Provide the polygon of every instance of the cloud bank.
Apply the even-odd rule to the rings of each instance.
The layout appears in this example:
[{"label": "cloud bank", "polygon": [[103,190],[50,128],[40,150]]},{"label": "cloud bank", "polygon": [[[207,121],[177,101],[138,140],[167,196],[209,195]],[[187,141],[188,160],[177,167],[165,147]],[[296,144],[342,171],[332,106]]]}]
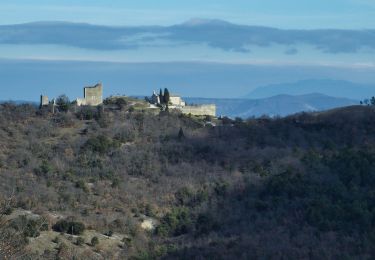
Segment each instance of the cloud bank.
[{"label": "cloud bank", "polygon": [[0,44],[28,44],[32,45],[53,44],[95,50],[122,50],[135,49],[147,46],[151,47],[166,46],[180,46],[192,44],[204,44],[228,52],[241,52],[246,53],[251,52],[251,47],[269,47],[275,45],[285,46],[287,54],[293,55],[298,52],[297,46],[301,44],[310,46],[323,53],[334,54],[356,53],[362,50],[375,51],[375,30],[339,30],[335,29],[319,30],[283,30],[269,27],[249,26],[238,25],[218,20],[192,20],[183,24],[172,26],[115,27],[61,22],[43,22],[13,25],[6,25],[0,26]]}]

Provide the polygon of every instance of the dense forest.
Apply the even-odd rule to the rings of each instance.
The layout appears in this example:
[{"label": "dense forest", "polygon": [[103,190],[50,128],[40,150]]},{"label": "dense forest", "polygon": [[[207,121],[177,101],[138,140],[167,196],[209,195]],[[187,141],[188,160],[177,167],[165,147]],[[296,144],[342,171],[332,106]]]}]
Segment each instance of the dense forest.
[{"label": "dense forest", "polygon": [[252,118],[247,120],[223,118],[195,117],[172,111],[154,112],[143,110],[140,102],[125,99],[106,101],[102,107],[65,107],[52,113],[50,109],[6,103],[0,105],[0,259],[371,259],[375,254],[375,109],[371,106],[355,106],[318,113],[303,113],[283,118]]}]

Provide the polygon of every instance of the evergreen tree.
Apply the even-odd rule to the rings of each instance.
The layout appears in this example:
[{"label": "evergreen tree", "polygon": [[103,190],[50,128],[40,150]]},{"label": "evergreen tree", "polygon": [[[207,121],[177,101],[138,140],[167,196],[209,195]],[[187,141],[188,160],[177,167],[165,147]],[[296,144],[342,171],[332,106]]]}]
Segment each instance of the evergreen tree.
[{"label": "evergreen tree", "polygon": [[60,95],[56,100],[56,104],[59,108],[60,111],[67,112],[69,110],[71,103],[69,99],[66,95]]},{"label": "evergreen tree", "polygon": [[170,100],[170,94],[167,88],[165,88],[164,93],[164,103],[168,104]]},{"label": "evergreen tree", "polygon": [[184,139],[185,136],[183,130],[181,126],[178,134],[178,139],[180,140]]},{"label": "evergreen tree", "polygon": [[164,97],[162,89],[160,89],[159,97],[160,99],[160,103],[163,104],[164,102]]}]

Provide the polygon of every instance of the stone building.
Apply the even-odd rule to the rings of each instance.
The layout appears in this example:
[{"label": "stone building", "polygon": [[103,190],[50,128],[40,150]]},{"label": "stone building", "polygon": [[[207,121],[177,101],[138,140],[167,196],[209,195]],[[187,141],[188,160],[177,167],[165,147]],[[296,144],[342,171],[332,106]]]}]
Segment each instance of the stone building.
[{"label": "stone building", "polygon": [[[169,99],[169,106],[170,108],[183,107],[186,105],[185,101],[182,99],[180,95],[176,94],[170,94]],[[156,91],[154,91],[152,96],[151,97],[151,103],[155,105],[160,105],[162,102],[160,95],[157,94]]]},{"label": "stone building", "polygon": [[176,94],[172,94],[170,95],[170,99],[169,101],[172,106],[180,107],[184,107],[186,104],[184,100],[182,99],[180,95]]},{"label": "stone building", "polygon": [[49,100],[48,96],[42,95],[40,97],[40,107],[47,106],[49,105]]},{"label": "stone building", "polygon": [[214,104],[207,104],[205,105],[195,105],[185,106],[181,108],[181,112],[184,114],[189,114],[199,116],[211,116],[215,117],[216,115],[216,105]]},{"label": "stone building", "polygon": [[103,87],[101,83],[100,83],[93,86],[89,86],[84,88],[84,98],[77,98],[76,101],[78,106],[86,105],[89,106],[97,106],[102,104],[103,102]]},{"label": "stone building", "polygon": [[[206,116],[204,115],[212,116],[216,117],[216,105],[214,104],[196,105],[186,105],[186,102],[182,99],[180,95],[174,94],[170,94],[169,103],[168,105],[169,109],[175,109],[180,111],[184,114],[189,114],[199,116]],[[161,97],[154,91],[152,97],[151,95],[150,104],[150,108],[156,108],[163,105],[161,101]]]}]

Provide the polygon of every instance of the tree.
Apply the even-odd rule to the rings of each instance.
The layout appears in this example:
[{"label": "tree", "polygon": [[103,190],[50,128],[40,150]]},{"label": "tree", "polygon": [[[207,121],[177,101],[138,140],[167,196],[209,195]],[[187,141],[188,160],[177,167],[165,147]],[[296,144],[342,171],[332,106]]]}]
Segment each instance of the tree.
[{"label": "tree", "polygon": [[62,233],[65,233],[73,235],[80,235],[84,232],[85,228],[85,226],[84,224],[80,222],[63,220],[60,220],[52,227],[54,231]]},{"label": "tree", "polygon": [[67,112],[69,110],[71,103],[69,99],[66,95],[60,95],[56,100],[56,104],[59,108],[60,111]]},{"label": "tree", "polygon": [[99,241],[98,236],[97,238],[96,236],[92,238],[91,241],[91,246],[95,247],[95,246],[99,244]]},{"label": "tree", "polygon": [[164,103],[168,104],[170,100],[170,94],[168,89],[166,88],[165,87],[164,94]]},{"label": "tree", "polygon": [[116,105],[118,106],[120,110],[124,110],[122,109],[128,105],[127,101],[123,98],[118,98],[116,101]]},{"label": "tree", "polygon": [[371,105],[374,106],[375,104],[375,97],[373,96],[370,100]]},{"label": "tree", "polygon": [[80,237],[78,237],[76,241],[76,245],[78,246],[82,246],[85,242],[84,238]]},{"label": "tree", "polygon": [[160,98],[160,102],[161,104],[164,103],[164,97],[162,89],[160,89],[159,98]]},{"label": "tree", "polygon": [[178,134],[178,139],[180,140],[184,139],[185,136],[183,130],[181,126]]}]

